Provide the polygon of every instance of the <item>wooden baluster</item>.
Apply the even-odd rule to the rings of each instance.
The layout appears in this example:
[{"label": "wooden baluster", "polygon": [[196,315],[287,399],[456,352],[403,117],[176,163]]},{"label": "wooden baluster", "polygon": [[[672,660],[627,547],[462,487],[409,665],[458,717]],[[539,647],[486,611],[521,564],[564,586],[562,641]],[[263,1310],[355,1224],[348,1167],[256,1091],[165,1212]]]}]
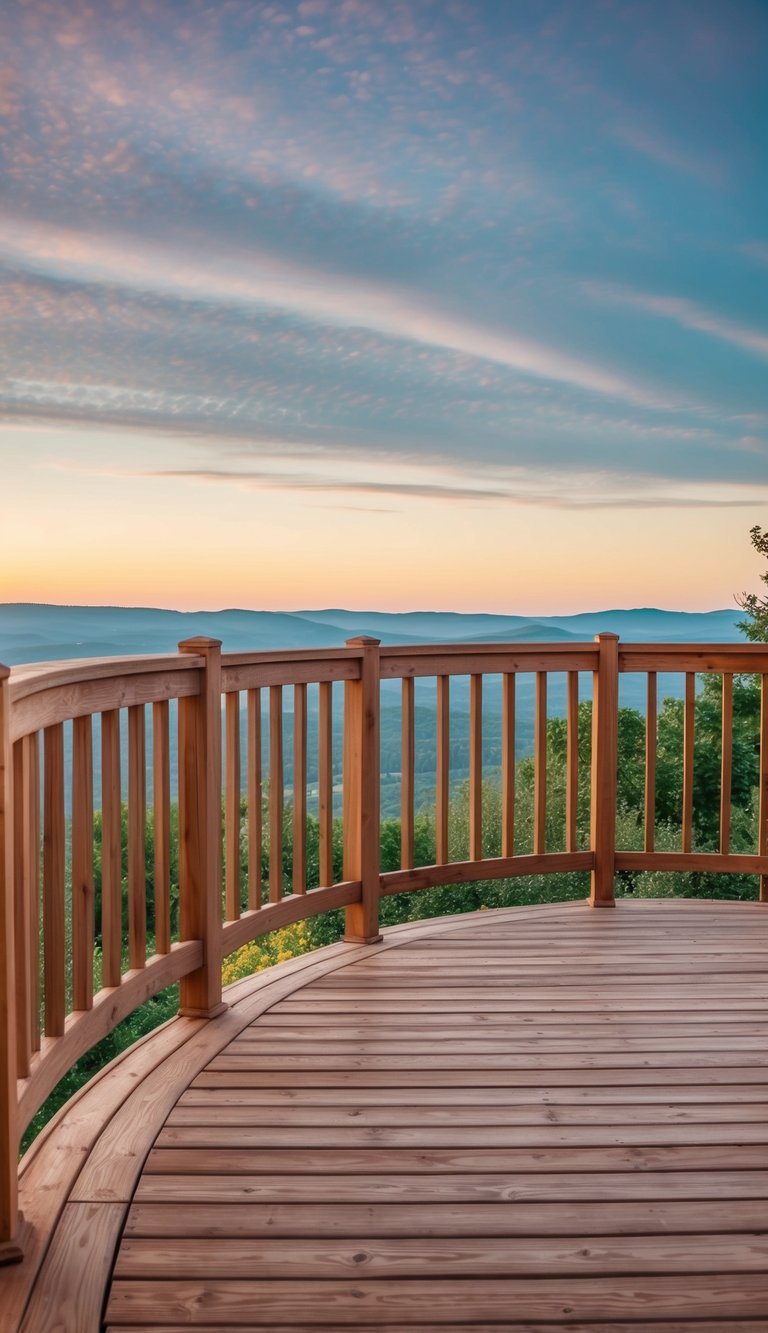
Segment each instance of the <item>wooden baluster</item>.
[{"label": "wooden baluster", "polygon": [[146,741],[144,705],[134,705],[128,708],[128,949],[129,969],[140,969],[145,966],[146,958]]},{"label": "wooden baluster", "polygon": [[720,820],[720,852],[724,855],[729,854],[730,849],[732,770],[733,706],[733,674],[724,673],[722,683],[722,732],[721,765]]},{"label": "wooden baluster", "polygon": [[307,684],[295,684],[294,689],[294,709],[293,756],[294,762],[293,785],[293,831],[292,886],[294,893],[305,893],[307,889],[307,862],[306,841],[307,817]]},{"label": "wooden baluster", "polygon": [[567,746],[566,769],[566,825],[565,848],[566,852],[575,852],[577,848],[577,834],[579,763],[578,714],[579,707],[578,672],[569,671],[567,677]]},{"label": "wooden baluster", "polygon": [[502,786],[501,801],[502,809],[501,854],[504,858],[514,856],[516,745],[516,676],[512,673],[504,673],[502,681],[502,771],[501,782]]},{"label": "wooden baluster", "polygon": [[241,777],[240,728],[240,695],[235,691],[225,694],[226,738],[226,777],[225,832],[226,861],[225,882],[226,918],[235,921],[240,915],[240,799]]},{"label": "wooden baluster", "polygon": [[322,682],[319,687],[318,756],[319,860],[320,887],[330,886],[334,882],[333,863],[333,772],[332,749],[332,682]]},{"label": "wooden baluster", "polygon": [[685,678],[683,757],[682,843],[682,851],[689,854],[692,849],[694,775],[695,692],[695,673],[687,672]]},{"label": "wooden baluster", "polygon": [[155,950],[156,954],[167,954],[171,949],[170,906],[170,856],[171,844],[170,811],[171,807],[169,706],[167,700],[153,703],[153,798]]},{"label": "wooden baluster", "polygon": [[440,674],[437,678],[437,728],[436,751],[436,799],[435,822],[436,844],[436,864],[446,864],[449,860],[450,740],[450,676]]},{"label": "wooden baluster", "polygon": [[618,636],[608,633],[595,636],[599,647],[598,669],[593,675],[591,806],[591,848],[596,859],[591,878],[590,905],[594,907],[611,907],[615,905],[614,894],[616,800],[618,749]]},{"label": "wooden baluster", "polygon": [[258,910],[262,904],[262,774],[261,691],[257,687],[247,691],[248,763],[248,904],[249,910]]},{"label": "wooden baluster", "polygon": [[[768,675],[764,674],[761,677],[760,747],[759,770],[758,855],[768,856]],[[761,902],[768,902],[768,873],[762,873],[759,879],[759,897]]]},{"label": "wooden baluster", "polygon": [[25,861],[26,843],[24,823],[25,805],[24,740],[19,740],[12,746],[13,780],[13,829],[14,889],[14,949],[17,1075],[20,1079],[28,1076],[32,1051],[31,1012],[31,984],[30,972],[31,952],[29,947],[30,915]]},{"label": "wooden baluster", "polygon": [[59,723],[44,729],[44,825],[43,890],[44,976],[45,990],[45,1035],[51,1037],[61,1036],[64,1030],[66,1001],[65,957],[65,846],[64,769],[63,724]]},{"label": "wooden baluster", "polygon": [[122,838],[119,713],[116,709],[101,714],[102,766],[101,788],[102,800],[102,883],[101,906],[102,963],[102,985],[107,988],[119,986],[121,977],[122,927]]},{"label": "wooden baluster", "polygon": [[379,792],[380,788],[380,744],[379,733],[380,687],[379,640],[362,636],[345,641],[347,647],[360,650],[360,679],[345,682],[343,802],[344,814],[344,879],[361,881],[361,900],[345,908],[345,941],[371,944],[379,940],[380,838]]},{"label": "wooden baluster", "polygon": [[657,677],[655,672],[648,671],[647,683],[646,731],[645,750],[645,803],[644,826],[644,847],[646,852],[650,853],[654,851],[655,843],[656,800],[656,759],[657,737]]},{"label": "wooden baluster", "polygon": [[10,738],[10,713],[9,668],[0,665],[0,1265],[21,1261],[22,1253],[16,1239],[19,1229],[17,1168],[19,1139],[17,1107],[16,1026],[14,937],[14,908],[13,759]]},{"label": "wooden baluster", "polygon": [[282,686],[271,686],[269,693],[270,719],[269,820],[270,835],[269,842],[269,902],[281,901],[283,886],[283,789],[284,785],[283,768],[282,695]]},{"label": "wooden baluster", "polygon": [[404,677],[402,681],[401,722],[401,869],[411,869],[414,864],[414,792],[415,770],[415,716],[414,677]]},{"label": "wooden baluster", "polygon": [[92,724],[90,716],[75,718],[73,726],[72,777],[72,931],[73,1011],[85,1011],[92,1009],[93,991],[94,913],[93,835],[94,831]]},{"label": "wooden baluster", "polygon": [[547,769],[547,673],[539,670],[536,675],[534,754],[534,821],[533,850],[536,855],[544,854],[546,850]]},{"label": "wooden baluster", "polygon": [[38,735],[34,733],[22,738],[14,747],[14,858],[16,870],[16,987],[19,1077],[25,1077],[29,1072],[31,1054],[40,1049],[39,924],[40,900],[40,817],[39,754]]},{"label": "wooden baluster", "polygon": [[179,850],[180,934],[182,940],[201,940],[204,950],[202,967],[180,980],[180,1013],[189,1016],[211,1018],[226,1008],[221,999],[222,900],[221,865],[221,645],[219,641],[202,636],[179,643],[179,652],[203,657],[198,695],[179,699]]},{"label": "wooden baluster", "polygon": [[41,1042],[40,1013],[40,880],[41,859],[40,790],[40,753],[39,734],[35,733],[24,738],[24,781],[25,803],[24,810],[25,852],[24,857],[29,917],[29,958],[28,971],[30,983],[30,1016],[33,1051],[39,1051]]},{"label": "wooden baluster", "polygon": [[480,860],[483,856],[482,800],[483,755],[482,747],[482,674],[472,674],[470,678],[470,762],[469,785],[469,856],[471,860]]}]

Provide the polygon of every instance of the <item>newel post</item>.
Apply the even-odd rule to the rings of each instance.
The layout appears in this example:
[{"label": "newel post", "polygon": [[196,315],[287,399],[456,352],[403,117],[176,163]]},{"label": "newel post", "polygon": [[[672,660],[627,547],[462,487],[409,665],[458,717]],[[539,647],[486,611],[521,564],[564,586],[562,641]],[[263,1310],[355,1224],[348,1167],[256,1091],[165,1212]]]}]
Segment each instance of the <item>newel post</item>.
[{"label": "newel post", "polygon": [[343,874],[345,880],[360,880],[362,885],[361,900],[346,907],[345,940],[358,943],[374,943],[379,940],[380,836],[380,776],[379,699],[380,681],[379,640],[363,636],[346,640],[346,647],[361,650],[361,670],[359,679],[345,682],[344,711],[343,810],[344,851]]},{"label": "newel post", "polygon": [[591,848],[596,859],[591,879],[590,905],[594,907],[614,907],[615,838],[618,750],[618,636],[610,632],[596,635],[598,647],[598,669],[593,675],[591,801]]},{"label": "newel post", "polygon": [[179,699],[179,863],[180,939],[203,941],[203,966],[180,980],[180,1013],[192,1017],[212,1018],[223,1010],[221,976],[222,918],[221,857],[221,641],[200,636],[179,643],[179,653],[199,655],[204,659],[199,694]]},{"label": "newel post", "polygon": [[14,875],[12,795],[12,757],[10,737],[10,714],[9,668],[0,664],[0,1264],[18,1262],[23,1256],[17,1240],[19,1230],[17,1161],[19,1144],[16,1087],[16,1034],[14,944]]}]

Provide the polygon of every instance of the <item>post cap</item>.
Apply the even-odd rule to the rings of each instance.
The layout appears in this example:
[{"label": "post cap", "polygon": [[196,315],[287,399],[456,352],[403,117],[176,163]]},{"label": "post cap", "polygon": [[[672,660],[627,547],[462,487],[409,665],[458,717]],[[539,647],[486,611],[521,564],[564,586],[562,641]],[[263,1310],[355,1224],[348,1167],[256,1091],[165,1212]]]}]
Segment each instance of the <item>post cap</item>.
[{"label": "post cap", "polygon": [[197,636],[181,641],[178,645],[179,652],[196,653],[201,653],[213,648],[219,648],[223,645],[221,640],[205,636]]},{"label": "post cap", "polygon": [[620,636],[612,632],[602,632],[595,635],[595,642],[608,641],[618,641]]},{"label": "post cap", "polygon": [[0,664],[0,680],[6,679],[10,674],[11,668],[1,663]]},{"label": "post cap", "polygon": [[381,642],[380,639],[367,636],[359,636],[345,640],[345,646],[352,647],[370,647],[379,646]]}]

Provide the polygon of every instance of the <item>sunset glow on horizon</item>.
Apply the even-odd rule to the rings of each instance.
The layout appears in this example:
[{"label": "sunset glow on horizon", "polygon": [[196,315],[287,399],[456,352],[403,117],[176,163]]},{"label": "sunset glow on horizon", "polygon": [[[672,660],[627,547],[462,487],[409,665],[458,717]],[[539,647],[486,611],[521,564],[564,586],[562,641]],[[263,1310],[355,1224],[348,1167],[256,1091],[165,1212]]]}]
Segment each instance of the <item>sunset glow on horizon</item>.
[{"label": "sunset glow on horizon", "polygon": [[148,0],[133,4],[10,0],[0,15],[0,307],[0,601],[159,606],[178,609],[356,607],[549,614],[649,605],[694,611],[733,606],[734,594],[758,585],[748,529],[768,525],[768,200],[764,167],[768,145],[768,10],[755,0],[628,4],[628,0],[502,4],[489,0],[306,0],[217,4]]}]

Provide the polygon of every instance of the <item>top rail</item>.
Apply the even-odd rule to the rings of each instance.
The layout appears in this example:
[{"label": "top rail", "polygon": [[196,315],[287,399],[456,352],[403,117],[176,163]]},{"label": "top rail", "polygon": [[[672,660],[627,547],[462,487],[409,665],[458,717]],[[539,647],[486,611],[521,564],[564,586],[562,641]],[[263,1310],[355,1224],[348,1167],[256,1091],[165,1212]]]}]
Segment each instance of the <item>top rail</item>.
[{"label": "top rail", "polygon": [[[768,900],[768,644],[624,644],[608,632],[584,643],[380,645],[376,639],[351,639],[341,648],[222,654],[216,639],[188,639],[177,654],[32,664],[0,672],[0,1036],[0,1259],[15,1256],[15,1152],[25,1124],[74,1061],[150,996],[179,981],[183,1012],[207,1018],[221,1009],[221,957],[269,930],[343,907],[348,941],[376,940],[381,897],[407,890],[560,871],[589,873],[592,906],[612,907],[616,873],[670,870],[759,875],[761,900]],[[620,817],[620,680],[640,675],[644,718],[639,846],[616,848]],[[662,676],[680,675],[679,849],[658,814],[664,768],[658,755]],[[702,757],[699,739],[701,676],[721,676],[714,695],[718,730],[706,743],[718,751],[717,828],[703,844],[699,810]],[[760,677],[760,715],[746,739],[737,677]],[[739,821],[733,805],[748,768],[756,813],[754,846],[744,846],[744,794]],[[385,791],[387,842],[381,841],[381,793]]]}]

